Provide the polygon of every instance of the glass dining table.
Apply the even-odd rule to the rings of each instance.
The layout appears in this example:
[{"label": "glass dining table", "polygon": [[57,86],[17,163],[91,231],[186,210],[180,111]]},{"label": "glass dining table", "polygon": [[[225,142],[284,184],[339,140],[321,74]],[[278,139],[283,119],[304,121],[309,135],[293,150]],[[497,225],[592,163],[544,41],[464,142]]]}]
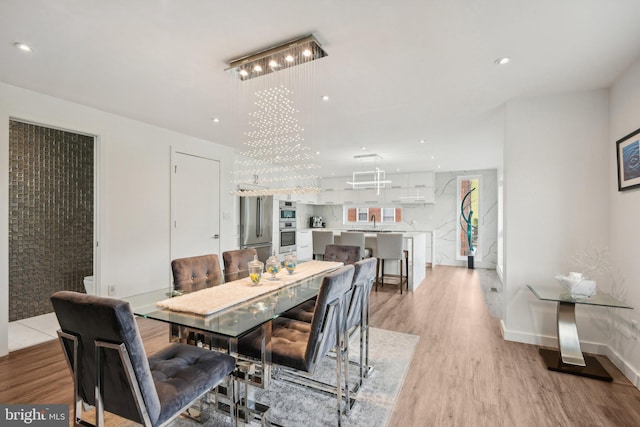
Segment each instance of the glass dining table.
[{"label": "glass dining table", "polygon": [[[238,342],[241,337],[257,328],[261,329],[262,334],[260,368],[256,370],[255,365],[239,358],[236,373],[237,380],[247,385],[264,388],[269,385],[271,374],[271,355],[269,349],[269,343],[271,339],[271,321],[288,310],[318,295],[324,276],[342,266],[340,262],[311,261],[300,264],[292,276],[283,268],[273,280],[264,275],[259,285],[253,285],[249,277],[187,294],[177,294],[165,288],[123,298],[129,303],[134,314],[140,317],[168,323],[174,327],[184,327],[201,332],[214,338],[212,342],[223,342],[231,355],[238,357]],[[244,387],[247,394],[244,408],[251,412],[264,414],[268,408],[256,402],[249,402],[248,389]],[[197,308],[190,312],[188,308],[189,304],[170,304],[181,300],[191,301]],[[235,299],[220,306],[220,299],[227,297],[231,292]],[[166,308],[175,305],[179,310]]]}]

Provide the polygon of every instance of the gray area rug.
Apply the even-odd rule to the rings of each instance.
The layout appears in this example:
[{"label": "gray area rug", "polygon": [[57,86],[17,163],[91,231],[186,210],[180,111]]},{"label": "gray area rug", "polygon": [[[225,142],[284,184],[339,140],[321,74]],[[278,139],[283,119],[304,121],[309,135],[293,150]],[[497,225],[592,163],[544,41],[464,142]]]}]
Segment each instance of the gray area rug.
[{"label": "gray area rug", "polygon": [[[370,364],[373,370],[360,389],[350,415],[343,418],[343,426],[363,426],[370,427],[387,425],[413,356],[419,336],[372,328],[370,328]],[[266,390],[258,390],[255,394],[256,400],[271,407],[268,420],[279,425],[290,427],[299,426],[328,426],[337,425],[336,404],[335,397],[316,392],[301,386],[274,379]],[[335,359],[326,356],[318,366],[313,378],[335,384]],[[350,360],[359,360],[359,337],[357,333],[350,338]],[[209,427],[230,425],[229,418],[215,414],[204,425]],[[191,420],[180,418],[170,425],[176,427],[203,426]],[[355,383],[358,373],[357,365],[351,364],[349,370],[351,384]],[[251,425],[260,425],[258,421]]]}]

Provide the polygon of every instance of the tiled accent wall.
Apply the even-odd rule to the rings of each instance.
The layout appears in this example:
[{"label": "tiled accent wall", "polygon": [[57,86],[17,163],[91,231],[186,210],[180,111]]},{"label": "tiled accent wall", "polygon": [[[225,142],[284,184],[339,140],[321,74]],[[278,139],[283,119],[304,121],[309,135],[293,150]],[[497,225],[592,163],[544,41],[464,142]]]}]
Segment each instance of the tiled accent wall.
[{"label": "tiled accent wall", "polygon": [[60,290],[84,291],[83,278],[93,274],[93,227],[94,173],[93,169],[94,142],[92,137],[11,120],[10,125],[9,209],[9,320],[13,321],[48,313],[53,311],[49,298],[53,292]]}]

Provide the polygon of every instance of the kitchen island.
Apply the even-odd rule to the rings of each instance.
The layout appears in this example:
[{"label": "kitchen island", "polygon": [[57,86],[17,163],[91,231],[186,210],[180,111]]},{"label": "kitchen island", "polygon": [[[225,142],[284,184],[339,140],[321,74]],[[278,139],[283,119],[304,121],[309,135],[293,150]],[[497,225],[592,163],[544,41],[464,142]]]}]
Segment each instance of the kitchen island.
[{"label": "kitchen island", "polygon": [[[365,233],[365,239],[369,240],[376,237],[378,233],[384,233],[391,232],[403,234],[403,248],[408,251],[409,257],[409,279],[408,283],[409,290],[414,290],[421,284],[425,277],[427,261],[434,265],[433,258],[435,252],[433,245],[435,240],[433,232],[423,231],[374,230],[372,229],[361,230],[345,229],[326,229],[333,231],[336,244],[342,231],[360,231]],[[399,263],[396,261],[389,261],[385,263],[385,272],[393,274],[399,274]],[[430,246],[431,252],[427,257],[427,246]]]}]

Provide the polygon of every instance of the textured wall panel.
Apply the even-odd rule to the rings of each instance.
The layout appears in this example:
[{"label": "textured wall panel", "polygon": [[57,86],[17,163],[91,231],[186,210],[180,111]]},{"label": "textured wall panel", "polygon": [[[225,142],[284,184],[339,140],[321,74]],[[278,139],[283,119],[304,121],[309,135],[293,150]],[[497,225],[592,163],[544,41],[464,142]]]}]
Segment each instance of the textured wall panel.
[{"label": "textured wall panel", "polygon": [[93,267],[93,137],[86,136],[11,120],[10,124],[9,217],[9,320],[13,321],[52,312],[49,296],[55,291],[64,290],[84,291],[82,280],[86,276],[92,275]]}]

